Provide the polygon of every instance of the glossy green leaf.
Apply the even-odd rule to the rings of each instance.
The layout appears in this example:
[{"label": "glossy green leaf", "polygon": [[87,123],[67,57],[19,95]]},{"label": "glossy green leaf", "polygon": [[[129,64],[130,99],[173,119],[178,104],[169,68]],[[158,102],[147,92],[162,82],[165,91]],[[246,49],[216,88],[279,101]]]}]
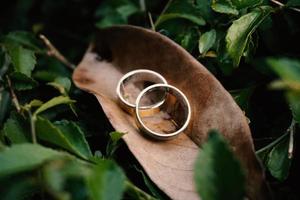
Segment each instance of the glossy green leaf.
[{"label": "glossy green leaf", "polygon": [[5,149],[4,150],[0,152],[0,177],[3,176],[8,176],[8,175],[28,170],[31,170],[39,166],[45,162],[52,159],[56,158],[60,156],[65,156],[65,154],[54,150],[49,148],[46,148],[37,144],[31,144],[27,143],[25,144],[17,144]]},{"label": "glossy green leaf", "polygon": [[55,106],[63,104],[67,104],[74,103],[75,101],[71,99],[67,96],[57,96],[59,97],[55,97],[46,102],[35,111],[34,114],[35,116],[46,110]]},{"label": "glossy green leaf", "polygon": [[36,58],[34,53],[32,50],[26,49],[21,46],[20,46],[13,45],[8,47],[8,52],[15,71],[18,72],[22,73],[30,77],[31,75],[31,73],[35,66],[36,62]]},{"label": "glossy green leaf", "polygon": [[82,158],[87,159],[92,156],[89,146],[85,138],[83,133],[79,127],[74,123],[73,122],[63,121],[52,123],[48,120],[44,118],[40,117],[38,117],[36,121],[36,130],[38,139],[54,144],[73,153]]},{"label": "glossy green leaf", "polygon": [[200,36],[199,43],[199,51],[201,54],[205,54],[214,44],[216,40],[216,31],[213,29],[211,30],[207,32],[206,32]]},{"label": "glossy green leaf", "polygon": [[193,4],[190,1],[174,0],[169,5],[164,14],[160,15],[156,22],[155,21],[155,26],[159,26],[161,24],[172,19],[184,19],[196,24],[200,26],[205,25],[206,21],[202,18],[201,14],[194,4],[193,6]]},{"label": "glossy green leaf", "polygon": [[238,19],[234,21],[232,25],[229,28],[227,32],[226,39],[226,49],[228,54],[231,58],[234,66],[238,66],[240,62],[240,60],[246,47],[248,43],[249,38],[251,35],[265,18],[269,15],[272,9],[273,8],[267,7],[269,6],[264,6],[254,10],[251,12],[244,15]]},{"label": "glossy green leaf", "polygon": [[12,72],[14,73],[10,74],[10,78],[12,82],[13,88],[16,90],[22,91],[23,90],[29,90],[34,88],[38,86],[38,82],[33,79],[30,77],[20,72]]},{"label": "glossy green leaf", "polygon": [[93,167],[91,174],[86,178],[86,181],[91,199],[94,200],[120,200],[122,197],[123,192],[125,188],[125,177],[123,172],[114,162],[107,160],[103,160],[103,162]]},{"label": "glossy green leaf", "polygon": [[270,152],[268,156],[267,166],[269,170],[272,175],[273,176],[281,181],[285,180],[287,177],[289,173],[289,169],[291,164],[291,159],[288,158],[288,151],[289,141],[289,137],[285,137],[280,143],[276,144],[272,150]]},{"label": "glossy green leaf", "polygon": [[207,142],[203,144],[202,148],[196,161],[195,168],[195,176],[196,188],[202,200],[224,200],[222,199],[240,200],[245,197],[245,176],[240,164],[230,149],[229,146],[221,135],[216,131],[210,131]]},{"label": "glossy green leaf", "polygon": [[23,117],[19,116],[15,113],[8,119],[4,125],[4,133],[11,143],[15,144],[20,143],[24,143],[29,142],[31,141],[27,138],[30,136],[30,129],[28,126],[28,125]]},{"label": "glossy green leaf", "polygon": [[201,16],[205,19],[204,20],[211,22],[212,22],[216,19],[216,15],[214,11],[213,11],[211,7],[212,1],[213,0],[196,0],[195,2],[195,6],[197,9],[200,14],[201,12]]}]

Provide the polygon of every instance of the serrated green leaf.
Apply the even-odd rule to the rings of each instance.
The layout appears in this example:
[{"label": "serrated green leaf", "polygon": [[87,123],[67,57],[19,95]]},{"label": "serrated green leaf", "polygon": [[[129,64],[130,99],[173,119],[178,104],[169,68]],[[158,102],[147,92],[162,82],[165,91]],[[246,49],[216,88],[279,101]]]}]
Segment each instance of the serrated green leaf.
[{"label": "serrated green leaf", "polygon": [[41,43],[37,40],[33,34],[28,32],[22,31],[13,31],[15,32],[11,32],[4,37],[4,42],[7,44],[18,45],[23,46],[34,51],[39,52],[43,51],[43,48],[41,47]]},{"label": "serrated green leaf", "polygon": [[53,87],[58,90],[61,94],[66,95],[68,91],[69,92],[71,85],[71,81],[66,77],[57,77],[54,81],[54,82],[47,83],[47,85],[49,85]]},{"label": "serrated green leaf", "polygon": [[226,142],[217,131],[210,131],[207,142],[203,146],[202,150],[200,150],[199,155],[196,161],[195,168],[195,176],[196,188],[202,200],[224,200],[222,199],[240,200],[245,197],[245,176],[240,164],[238,160],[237,160]]},{"label": "serrated green leaf", "polygon": [[281,142],[275,145],[268,155],[267,166],[269,170],[272,175],[273,176],[279,180],[282,181],[286,179],[289,173],[289,169],[291,164],[291,159],[288,158],[288,157],[289,137],[285,137]]},{"label": "serrated green leaf", "polygon": [[34,88],[38,86],[38,82],[33,79],[30,77],[22,73],[18,72],[12,72],[14,73],[10,74],[10,78],[12,82],[13,86],[14,89],[17,90],[21,91],[25,90],[29,90]]},{"label": "serrated green leaf", "polygon": [[213,29],[211,30],[207,32],[206,32],[200,36],[199,43],[199,51],[201,54],[205,54],[214,44],[216,40],[216,31]]},{"label": "serrated green leaf", "polygon": [[36,121],[36,126],[37,138],[39,139],[56,145],[73,153],[82,158],[87,159],[92,156],[89,146],[85,138],[83,133],[79,127],[74,123],[73,122],[63,121],[52,123],[48,120],[44,118],[40,117],[38,117]]},{"label": "serrated green leaf", "polygon": [[125,177],[123,171],[113,162],[109,160],[103,160],[103,162],[93,167],[92,173],[86,178],[86,182],[88,187],[90,198],[93,200],[118,200],[122,198],[122,195],[125,188]]},{"label": "serrated green leaf", "polygon": [[227,32],[226,39],[226,49],[228,54],[231,58],[234,66],[238,66],[241,58],[248,42],[249,38],[251,35],[265,18],[269,15],[272,9],[272,8],[268,6],[264,6],[254,10],[251,12],[244,15],[238,19],[234,21],[232,25],[229,28]]},{"label": "serrated green leaf", "polygon": [[12,116],[8,119],[4,125],[4,133],[5,135],[9,140],[12,144],[24,143],[31,141],[28,139],[30,134],[30,129],[26,123],[25,119],[23,117],[19,116],[16,114],[12,114]]},{"label": "serrated green leaf", "polygon": [[31,73],[34,68],[36,64],[36,58],[34,52],[31,50],[23,48],[22,46],[12,45],[13,46],[8,46],[8,52],[15,71],[18,72],[22,73],[30,77],[31,75]]},{"label": "serrated green leaf", "polygon": [[24,144],[17,144],[5,149],[4,150],[0,152],[0,177],[7,176],[16,173],[28,170],[31,170],[39,166],[45,162],[52,159],[56,158],[60,156],[66,156],[65,154],[54,150],[49,148],[46,148],[37,144],[31,144],[28,143]]},{"label": "serrated green leaf", "polygon": [[67,104],[74,103],[75,101],[71,99],[67,96],[57,96],[59,97],[55,97],[46,102],[41,106],[34,112],[34,116],[35,116],[46,110],[55,106],[63,104]]},{"label": "serrated green leaf", "polygon": [[205,20],[202,18],[201,14],[194,4],[193,6],[193,4],[190,1],[174,0],[168,7],[163,15],[159,16],[159,17],[155,23],[155,26],[158,26],[163,23],[169,20],[174,19],[182,19],[189,20],[189,21],[198,25],[201,26],[206,24]]}]

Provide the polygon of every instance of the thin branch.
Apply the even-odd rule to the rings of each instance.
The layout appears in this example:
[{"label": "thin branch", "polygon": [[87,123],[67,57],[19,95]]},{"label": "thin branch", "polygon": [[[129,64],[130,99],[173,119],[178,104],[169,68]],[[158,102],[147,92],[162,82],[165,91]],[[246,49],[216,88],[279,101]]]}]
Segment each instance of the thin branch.
[{"label": "thin branch", "polygon": [[156,26],[160,19],[163,14],[165,13],[172,2],[174,0],[169,0],[164,8],[156,21],[155,21],[154,25]]},{"label": "thin branch", "polygon": [[287,7],[289,9],[293,10],[297,12],[300,12],[300,9],[298,8],[292,7],[288,7],[286,6],[282,3],[276,0],[269,0],[272,2],[277,5],[281,7]]},{"label": "thin branch", "polygon": [[8,86],[10,90],[10,95],[11,93],[12,100],[16,108],[18,113],[22,112],[21,111],[21,108],[19,102],[15,93],[13,89],[11,81],[8,75],[6,75]]},{"label": "thin branch", "polygon": [[151,29],[154,31],[156,31],[155,27],[152,16],[150,12],[148,12],[149,22],[150,20]]},{"label": "thin branch", "polygon": [[289,142],[288,155],[288,156],[290,160],[293,156],[294,146],[294,136],[296,125],[296,121],[293,119],[291,124],[288,130],[290,134]]},{"label": "thin branch", "polygon": [[55,58],[64,64],[72,70],[76,69],[75,68],[75,65],[73,64],[62,55],[57,49],[47,38],[47,37],[41,34],[40,34],[39,38],[43,41],[47,48],[48,49],[47,54],[50,56]]},{"label": "thin branch", "polygon": [[139,0],[141,12],[142,10],[143,12],[146,11],[146,5],[145,0]]}]

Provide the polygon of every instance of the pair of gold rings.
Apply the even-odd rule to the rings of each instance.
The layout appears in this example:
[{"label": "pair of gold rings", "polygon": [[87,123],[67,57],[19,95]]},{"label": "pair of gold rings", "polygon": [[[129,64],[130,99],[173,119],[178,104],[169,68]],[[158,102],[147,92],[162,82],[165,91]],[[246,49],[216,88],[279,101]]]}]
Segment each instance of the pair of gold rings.
[{"label": "pair of gold rings", "polygon": [[134,115],[138,126],[141,131],[152,138],[163,140],[172,139],[184,131],[187,127],[190,121],[191,115],[191,108],[188,100],[184,93],[177,88],[171,85],[169,85],[164,77],[155,71],[144,69],[140,69],[131,71],[126,74],[119,80],[116,91],[120,106],[130,114]]}]

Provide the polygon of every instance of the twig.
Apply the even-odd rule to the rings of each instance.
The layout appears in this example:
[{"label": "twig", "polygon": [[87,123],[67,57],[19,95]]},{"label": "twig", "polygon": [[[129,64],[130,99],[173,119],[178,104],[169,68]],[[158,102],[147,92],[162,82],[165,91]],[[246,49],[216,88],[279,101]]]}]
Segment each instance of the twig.
[{"label": "twig", "polygon": [[164,8],[156,21],[155,21],[154,25],[156,26],[160,19],[163,14],[165,13],[172,2],[174,0],[169,0]]},{"label": "twig", "polygon": [[21,111],[21,108],[19,102],[15,93],[12,87],[12,84],[10,79],[8,75],[6,75],[8,86],[9,87],[12,99],[13,102],[16,108],[18,113],[22,112]]},{"label": "twig", "polygon": [[50,56],[55,58],[60,61],[72,70],[73,70],[75,69],[75,65],[73,64],[62,55],[53,45],[44,35],[40,34],[39,36],[42,41],[43,41],[47,48],[48,49],[47,54]]},{"label": "twig", "polygon": [[142,12],[146,11],[146,5],[145,0],[139,0],[141,11],[144,11]]},{"label": "twig", "polygon": [[290,134],[289,143],[288,153],[288,157],[290,160],[293,156],[294,144],[294,137],[296,121],[293,119],[291,124],[288,130]]},{"label": "twig", "polygon": [[286,7],[297,12],[300,12],[300,9],[298,8],[292,7],[288,7],[286,6],[282,3],[276,0],[269,0],[275,4],[280,6],[281,7]]},{"label": "twig", "polygon": [[[135,199],[153,200],[157,200],[157,199],[140,189],[134,185],[129,181],[125,181],[126,189],[127,189],[127,193],[133,197],[135,197]],[[133,196],[134,195],[136,196]]]},{"label": "twig", "polygon": [[156,31],[155,27],[152,16],[150,12],[148,12],[149,22],[150,20],[151,29],[154,31]]}]

